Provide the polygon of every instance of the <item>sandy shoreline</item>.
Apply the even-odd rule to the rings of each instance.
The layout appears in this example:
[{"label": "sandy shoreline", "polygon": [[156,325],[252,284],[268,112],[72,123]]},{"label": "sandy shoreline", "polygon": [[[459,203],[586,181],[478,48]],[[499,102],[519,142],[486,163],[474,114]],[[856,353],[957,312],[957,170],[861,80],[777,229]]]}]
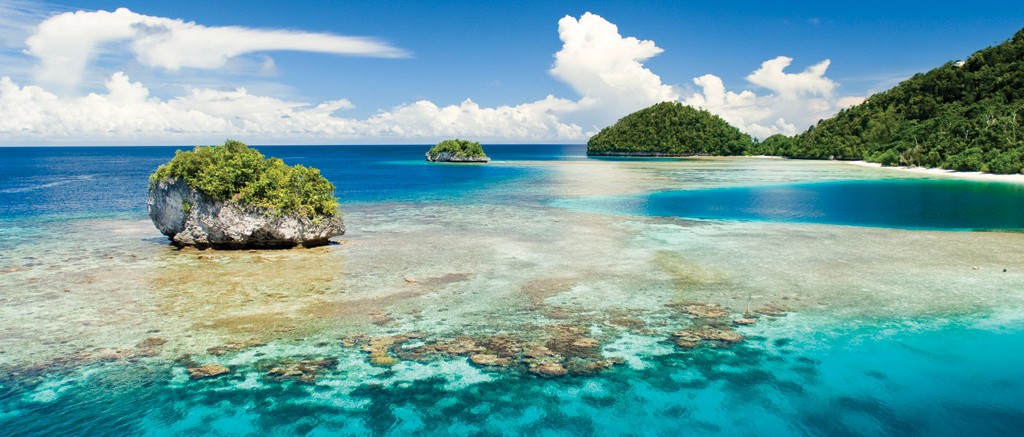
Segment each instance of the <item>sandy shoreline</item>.
[{"label": "sandy shoreline", "polygon": [[935,168],[911,167],[900,166],[894,167],[884,167],[880,164],[863,161],[841,161],[853,165],[885,169],[934,176],[968,180],[1024,184],[1024,174],[995,174],[978,172],[958,171]]}]

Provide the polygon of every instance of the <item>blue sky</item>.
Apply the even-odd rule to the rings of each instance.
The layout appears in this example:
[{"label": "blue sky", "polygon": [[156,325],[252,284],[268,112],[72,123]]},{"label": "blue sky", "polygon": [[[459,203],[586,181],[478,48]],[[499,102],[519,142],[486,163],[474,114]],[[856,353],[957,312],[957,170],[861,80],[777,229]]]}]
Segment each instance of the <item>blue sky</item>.
[{"label": "blue sky", "polygon": [[[0,93],[0,144],[185,144],[222,141],[227,135],[255,143],[428,143],[451,136],[472,137],[491,142],[584,142],[589,134],[628,113],[664,98],[707,108],[756,136],[803,131],[809,124],[909,76],[1009,38],[1024,25],[1024,2],[930,2],[925,5],[895,2],[595,2],[424,2],[362,1],[248,2],[157,1],[48,3],[0,0],[0,76],[7,77]],[[208,29],[243,28],[257,33],[215,32],[210,40],[184,38],[172,45],[154,45],[137,31],[141,22],[170,27],[183,36],[195,30],[189,23]],[[60,45],[98,38],[81,71],[50,64],[62,54]],[[217,44],[248,47],[240,53],[227,53],[224,62],[190,60]],[[116,17],[127,33],[115,38],[94,36],[112,27],[104,22],[120,6],[131,10]],[[282,30],[305,34],[287,51],[272,47],[282,34],[262,33]],[[351,53],[347,42],[329,37],[365,37],[374,45],[368,53]],[[76,10],[87,14],[57,23],[53,17]],[[40,32],[46,19],[54,23],[50,33]],[[568,34],[581,35],[575,42],[565,41]],[[26,41],[37,35],[34,48]]]}]

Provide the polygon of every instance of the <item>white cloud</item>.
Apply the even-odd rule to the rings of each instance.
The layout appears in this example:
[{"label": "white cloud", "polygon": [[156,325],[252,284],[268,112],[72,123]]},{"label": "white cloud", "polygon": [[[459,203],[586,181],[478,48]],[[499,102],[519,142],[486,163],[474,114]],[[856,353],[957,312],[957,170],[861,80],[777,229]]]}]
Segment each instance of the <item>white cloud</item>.
[{"label": "white cloud", "polygon": [[114,12],[82,12],[62,14],[43,21],[28,42],[29,52],[39,59],[41,78],[57,83],[18,85],[9,77],[0,78],[0,144],[210,144],[231,136],[255,143],[427,143],[450,137],[464,137],[493,142],[576,142],[585,140],[590,133],[635,110],[666,100],[678,100],[713,111],[751,135],[763,138],[775,133],[793,134],[847,106],[863,101],[855,97],[834,97],[837,84],[825,76],[830,61],[825,60],[798,73],[784,72],[793,60],[782,56],[765,62],[747,78],[753,89],[729,91],[720,77],[708,74],[692,80],[699,90],[684,97],[678,89],[665,83],[642,63],[663,51],[652,42],[620,35],[617,26],[590,12],[577,19],[566,16],[557,23],[562,45],[549,72],[579,93],[578,101],[550,96],[533,102],[484,108],[470,99],[447,107],[425,100],[399,105],[364,118],[345,117],[344,112],[356,106],[346,98],[317,102],[291,101],[239,88],[191,87],[178,96],[154,97],[143,83],[132,82],[125,73],[106,73],[105,91],[77,97],[52,91],[74,81],[107,44],[119,41],[144,65],[159,69],[227,67],[269,75],[278,74],[275,62],[268,56],[237,57],[255,51],[283,49],[388,56],[399,56],[403,53],[377,41],[331,35],[231,27],[207,27],[179,20],[145,16],[121,8]]},{"label": "white cloud", "polygon": [[836,105],[837,109],[843,109],[863,103],[867,98],[863,96],[845,96],[847,97],[842,97],[836,100]]},{"label": "white cloud", "polygon": [[558,32],[564,46],[555,55],[555,61],[550,73],[571,86],[581,97],[577,110],[590,111],[598,124],[605,124],[636,110],[664,101],[676,100],[681,95],[673,87],[663,84],[660,77],[643,66],[642,62],[663,52],[653,41],[621,36],[616,26],[599,16],[588,12],[582,15],[579,20],[569,16],[559,19]]},{"label": "white cloud", "polygon": [[286,101],[271,97],[254,95],[241,88],[233,90],[193,89],[184,95],[165,100],[150,96],[147,88],[118,71],[105,83],[106,91],[75,98],[60,97],[34,85],[19,86],[8,77],[0,78],[0,143],[17,144],[34,143],[117,144],[121,143],[198,144],[218,142],[229,136],[260,143],[416,142],[433,142],[455,135],[495,141],[578,141],[584,138],[581,127],[559,121],[561,114],[575,107],[575,102],[553,97],[521,105],[484,108],[468,99],[461,104],[440,107],[426,100],[402,105],[361,120],[339,117],[334,113],[355,107],[349,100],[342,99],[313,104]]},{"label": "white cloud", "polygon": [[824,76],[831,61],[825,60],[798,73],[787,73],[783,71],[793,62],[791,58],[780,56],[762,63],[761,67],[745,78],[754,86],[769,90],[768,94],[760,95],[748,89],[740,92],[727,91],[720,77],[708,74],[692,80],[701,90],[686,97],[683,101],[687,104],[709,110],[753,136],[763,138],[778,133],[792,135],[801,132],[819,120],[830,117],[839,110],[864,101],[862,97],[849,97],[835,98],[834,93],[837,83]]},{"label": "white cloud", "polygon": [[371,135],[392,136],[402,138],[435,138],[457,136],[471,136],[477,138],[548,141],[552,140],[573,141],[583,139],[583,133],[581,127],[559,121],[559,115],[575,108],[576,102],[549,96],[543,100],[514,106],[502,106],[494,108],[483,108],[468,98],[459,105],[440,107],[429,101],[420,101],[372,116],[364,124]]},{"label": "white cloud", "polygon": [[795,98],[810,95],[820,95],[826,97],[830,97],[835,86],[835,82],[823,76],[831,63],[828,59],[809,67],[800,73],[786,73],[782,71],[791,64],[794,59],[784,56],[780,56],[773,59],[763,62],[760,68],[747,76],[747,80],[753,84],[766,88],[780,96]]},{"label": "white cloud", "polygon": [[106,44],[125,42],[138,61],[149,67],[171,70],[186,68],[210,69],[223,67],[230,59],[248,53],[279,50],[289,50],[360,56],[399,57],[407,55],[403,51],[375,39],[296,31],[253,29],[242,27],[209,27],[177,19],[141,15],[124,8],[111,12],[105,11],[64,13],[51,17],[40,23],[35,33],[26,40],[27,52],[40,60],[40,68],[37,78],[38,82],[68,88],[77,84],[86,66]]}]

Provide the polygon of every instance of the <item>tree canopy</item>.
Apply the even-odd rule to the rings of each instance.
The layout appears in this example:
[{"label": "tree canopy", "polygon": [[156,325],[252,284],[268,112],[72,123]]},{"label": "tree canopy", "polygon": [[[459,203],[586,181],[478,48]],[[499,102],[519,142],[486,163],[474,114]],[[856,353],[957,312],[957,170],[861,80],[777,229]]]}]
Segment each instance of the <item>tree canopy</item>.
[{"label": "tree canopy", "polygon": [[480,143],[466,140],[456,139],[450,139],[441,142],[429,149],[428,155],[435,158],[441,153],[448,152],[457,157],[470,157],[477,158],[486,156]]},{"label": "tree canopy", "polygon": [[746,153],[753,144],[751,137],[743,133],[719,117],[705,110],[698,109],[675,102],[662,102],[625,116],[613,125],[605,128],[588,140],[587,155],[668,156],[709,155],[740,155]]},{"label": "tree canopy", "polygon": [[181,178],[191,187],[217,200],[224,201],[237,201],[243,204],[261,207],[283,214],[301,213],[308,216],[321,215],[333,216],[339,213],[338,202],[334,195],[335,186],[321,175],[318,169],[299,165],[289,166],[277,158],[265,158],[263,154],[238,141],[229,140],[219,146],[198,146],[190,151],[176,151],[174,159],[160,166],[150,177],[151,188],[162,180],[169,178]]},{"label": "tree canopy", "polygon": [[832,118],[821,121],[796,137],[773,140],[769,153],[798,158],[862,159],[887,165],[903,165],[1004,173],[1020,173],[1024,167],[1024,29],[1007,41],[976,52],[963,62],[949,62],[926,73],[918,74],[887,91],[873,95],[861,104],[842,111]]}]

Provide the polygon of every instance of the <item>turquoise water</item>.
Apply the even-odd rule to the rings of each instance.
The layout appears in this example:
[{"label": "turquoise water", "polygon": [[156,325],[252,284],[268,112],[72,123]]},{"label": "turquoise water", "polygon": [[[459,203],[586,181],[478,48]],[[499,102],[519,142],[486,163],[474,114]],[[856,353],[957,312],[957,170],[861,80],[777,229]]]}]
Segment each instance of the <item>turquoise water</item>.
[{"label": "turquoise water", "polygon": [[[774,160],[589,160],[581,146],[486,146],[493,163],[469,166],[427,164],[420,146],[261,147],[268,154],[319,168],[337,185],[349,233],[325,249],[228,253],[175,251],[147,220],[144,203],[148,173],[173,155],[174,148],[58,148],[4,149],[0,164],[0,430],[3,435],[1015,435],[1024,427],[1024,241],[1021,221],[1024,193],[1019,186],[907,177],[902,173],[834,163]],[[736,344],[704,339],[694,348],[677,346],[676,339],[705,328],[731,330],[746,337]],[[231,370],[218,378],[190,379],[187,368],[220,363]],[[471,354],[487,352],[511,360],[507,368],[473,364]],[[569,374],[544,377],[529,370],[540,362],[559,363]],[[397,361],[391,366],[373,362],[373,342],[386,341],[377,351]],[[721,309],[722,315],[694,316],[702,304]],[[469,341],[480,350],[463,353],[447,345]],[[526,352],[544,346],[553,353],[534,359]],[[732,326],[749,311],[755,324]],[[303,368],[297,375],[273,370]]]},{"label": "turquoise water", "polygon": [[[788,435],[1015,435],[1024,424],[1022,374],[1024,360],[1013,347],[1024,343],[1019,326],[1008,332],[953,323],[946,326],[906,330],[906,326],[865,327],[837,333],[809,344],[802,338],[752,337],[756,346],[663,353],[641,368],[625,368],[596,377],[572,377],[550,380],[497,373],[478,376],[479,382],[463,382],[456,375],[472,368],[414,369],[380,372],[343,365],[321,376],[315,385],[261,381],[256,371],[200,382],[184,382],[167,363],[112,364],[103,372],[80,369],[78,374],[60,375],[43,391],[7,381],[0,395],[7,434],[52,435],[86,434],[121,435],[246,434],[314,435],[337,434],[600,434],[604,435],[693,433],[735,435],[757,434]],[[324,349],[322,353],[349,358],[344,350]]]},{"label": "turquoise water", "polygon": [[1024,230],[1024,186],[1004,183],[986,183],[950,180],[908,179],[904,180],[863,180],[667,191],[638,195],[577,199],[559,203],[564,206],[613,213],[705,219],[777,221],[920,229],[961,230]]}]

